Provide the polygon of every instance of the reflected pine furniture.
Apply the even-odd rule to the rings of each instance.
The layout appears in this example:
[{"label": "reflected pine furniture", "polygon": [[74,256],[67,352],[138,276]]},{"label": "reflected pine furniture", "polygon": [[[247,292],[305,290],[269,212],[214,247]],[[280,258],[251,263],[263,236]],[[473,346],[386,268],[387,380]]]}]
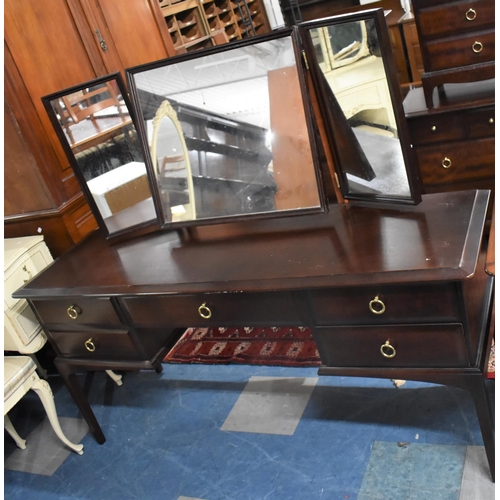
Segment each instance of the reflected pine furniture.
[{"label": "reflected pine furniture", "polygon": [[489,191],[469,191],[424,195],[421,205],[393,208],[371,207],[348,204],[331,206],[330,213],[198,227],[180,232],[160,232],[122,242],[108,242],[96,231],[13,295],[27,299],[39,318],[57,354],[56,367],[99,443],[106,440],[75,374],[79,372],[108,369],[124,370],[161,369],[162,359],[188,326],[312,326],[322,363],[318,374],[416,380],[451,385],[466,389],[473,396],[492,474],[494,470],[494,430],[482,370],[485,360],[493,278],[486,273],[481,245]]}]

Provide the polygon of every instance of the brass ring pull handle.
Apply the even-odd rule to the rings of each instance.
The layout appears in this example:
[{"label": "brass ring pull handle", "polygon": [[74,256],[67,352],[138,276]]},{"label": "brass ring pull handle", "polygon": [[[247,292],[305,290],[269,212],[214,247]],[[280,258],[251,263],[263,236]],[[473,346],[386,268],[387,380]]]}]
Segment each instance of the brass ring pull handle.
[{"label": "brass ring pull handle", "polygon": [[390,344],[390,340],[388,340],[380,347],[380,351],[383,356],[387,358],[394,358],[396,355],[396,349]]},{"label": "brass ring pull handle", "polygon": [[437,128],[434,124],[431,128],[431,132],[433,132],[433,133],[437,131]]},{"label": "brass ring pull handle", "polygon": [[68,306],[67,313],[68,315],[71,319],[76,320],[81,312],[81,311],[77,306],[73,305],[72,304],[69,308]]},{"label": "brass ring pull handle", "polygon": [[472,21],[476,19],[477,15],[476,11],[474,9],[470,8],[465,14],[465,16],[468,21]]},{"label": "brass ring pull handle", "polygon": [[96,347],[94,343],[92,338],[86,340],[84,344],[86,349],[90,352],[94,352],[96,349]]},{"label": "brass ring pull handle", "polygon": [[483,48],[483,44],[481,42],[477,41],[475,41],[472,46],[472,49],[474,53],[478,53],[482,52]]},{"label": "brass ring pull handle", "polygon": [[445,157],[442,161],[441,165],[442,165],[443,168],[447,169],[451,167],[452,165],[452,160],[447,157]]},{"label": "brass ring pull handle", "polygon": [[378,294],[377,296],[369,302],[369,308],[372,313],[377,314],[379,315],[384,313],[386,309],[385,303],[380,300]]},{"label": "brass ring pull handle", "polygon": [[490,118],[488,122],[489,124],[493,125],[494,123],[494,118]]},{"label": "brass ring pull handle", "polygon": [[206,305],[206,303],[203,303],[203,304],[199,306],[198,311],[199,314],[202,318],[207,319],[211,318],[212,314],[212,311]]}]

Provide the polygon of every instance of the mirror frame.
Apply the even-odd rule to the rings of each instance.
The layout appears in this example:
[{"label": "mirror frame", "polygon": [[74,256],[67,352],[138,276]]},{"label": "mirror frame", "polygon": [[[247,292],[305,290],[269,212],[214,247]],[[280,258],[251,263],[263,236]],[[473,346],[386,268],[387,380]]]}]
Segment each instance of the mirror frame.
[{"label": "mirror frame", "polygon": [[141,106],[139,92],[133,77],[139,73],[195,59],[200,59],[204,57],[262,43],[276,39],[289,37],[292,42],[305,118],[318,193],[319,205],[314,207],[280,210],[209,217],[197,219],[169,222],[164,213],[157,182],[153,182],[153,194],[159,217],[159,224],[162,229],[179,229],[185,227],[220,224],[242,220],[276,218],[313,213],[323,213],[328,211],[328,204],[322,177],[323,172],[318,153],[318,142],[309,94],[307,88],[305,70],[297,32],[291,28],[285,28],[272,33],[254,37],[250,37],[240,41],[178,55],[126,69],[126,78],[130,93],[132,102],[137,114],[137,130],[147,151],[145,158],[149,172],[155,172],[153,160],[148,143],[146,128],[141,115]]},{"label": "mirror frame", "polygon": [[[118,237],[143,230],[149,231],[153,227],[158,225],[158,208],[153,192],[152,175],[145,157],[144,145],[138,132],[135,111],[130,102],[123,78],[119,72],[109,74],[42,97],[42,101],[75,176],[90,208],[97,222],[99,227],[106,239]],[[111,81],[116,82],[123,101],[128,110],[132,125],[134,125],[137,135],[138,145],[143,155],[148,180],[148,184],[152,195],[152,201],[154,205],[154,218],[131,225],[114,232],[110,232],[107,226],[87,183],[78,163],[77,159],[65,134],[62,126],[51,104],[53,100],[58,99],[90,87],[96,86]]]},{"label": "mirror frame", "polygon": [[[322,117],[325,123],[325,130],[335,159],[335,171],[340,189],[344,198],[348,200],[393,204],[416,205],[421,201],[421,189],[416,154],[411,144],[408,128],[404,112],[402,96],[383,8],[375,8],[352,13],[347,13],[301,23],[297,26],[302,44],[308,60],[313,84],[318,96]],[[403,157],[406,174],[410,191],[410,196],[403,196],[373,193],[350,193],[347,175],[342,168],[343,163],[357,164],[357,168],[362,167],[366,160],[365,154],[359,151],[360,146],[354,135],[332,90],[326,82],[317,59],[309,30],[316,28],[321,28],[351,22],[366,21],[373,20],[380,45],[383,63]]]}]

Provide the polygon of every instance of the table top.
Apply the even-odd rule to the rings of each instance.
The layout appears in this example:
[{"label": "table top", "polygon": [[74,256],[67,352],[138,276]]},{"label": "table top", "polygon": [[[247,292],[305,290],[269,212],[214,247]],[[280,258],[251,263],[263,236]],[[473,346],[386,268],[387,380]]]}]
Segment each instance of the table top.
[{"label": "table top", "polygon": [[475,274],[489,194],[489,190],[456,192],[425,195],[420,205],[381,207],[353,203],[331,206],[329,213],[249,221],[193,228],[184,236],[175,231],[158,232],[119,243],[106,239],[98,232],[93,233],[14,294],[18,298],[54,297],[74,295],[128,295],[158,293],[184,293],[288,290],[321,287],[356,286],[371,284],[459,280],[467,279]]}]

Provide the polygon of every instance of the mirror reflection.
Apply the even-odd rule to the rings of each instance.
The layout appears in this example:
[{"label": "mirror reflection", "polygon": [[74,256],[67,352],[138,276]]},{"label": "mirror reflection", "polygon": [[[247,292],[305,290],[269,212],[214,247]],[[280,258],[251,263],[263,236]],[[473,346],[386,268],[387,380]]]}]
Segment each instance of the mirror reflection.
[{"label": "mirror reflection", "polygon": [[108,233],[112,234],[156,219],[156,215],[142,151],[136,130],[116,79],[112,79],[85,86],[66,94],[61,94],[50,98],[48,102],[67,143],[66,151],[85,192],[91,196],[89,203],[93,208],[97,219],[101,218]]},{"label": "mirror reflection", "polygon": [[343,22],[309,30],[317,60],[325,83],[333,93],[362,152],[366,163],[363,168],[354,169],[346,162],[341,162],[344,178],[347,183],[349,194],[368,194],[401,197],[411,197],[407,172],[387,79],[379,37],[374,18],[364,20]]},{"label": "mirror reflection", "polygon": [[293,45],[291,36],[283,36],[262,42],[249,44],[213,53],[188,56],[129,70],[128,75],[134,101],[142,118],[160,193],[164,223],[290,211],[301,209],[321,209],[318,179]]}]

